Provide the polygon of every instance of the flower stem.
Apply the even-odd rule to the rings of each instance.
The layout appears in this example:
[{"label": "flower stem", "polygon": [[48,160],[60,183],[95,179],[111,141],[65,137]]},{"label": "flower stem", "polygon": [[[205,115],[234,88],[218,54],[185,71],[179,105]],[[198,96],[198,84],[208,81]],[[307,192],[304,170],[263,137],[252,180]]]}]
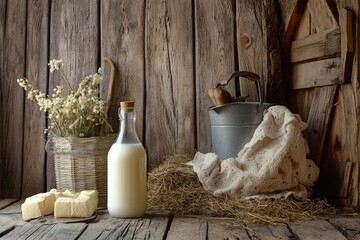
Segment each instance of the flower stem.
[{"label": "flower stem", "polygon": [[73,91],[73,90],[69,82],[61,68],[57,70],[61,71],[60,72],[62,76],[62,77],[68,86],[69,90],[72,91]]}]

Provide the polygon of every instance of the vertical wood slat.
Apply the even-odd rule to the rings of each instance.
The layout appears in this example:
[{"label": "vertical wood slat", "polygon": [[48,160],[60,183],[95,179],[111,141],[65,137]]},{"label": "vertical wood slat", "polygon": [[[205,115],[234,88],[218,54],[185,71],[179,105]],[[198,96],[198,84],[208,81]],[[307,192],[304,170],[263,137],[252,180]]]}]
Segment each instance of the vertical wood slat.
[{"label": "vertical wood slat", "polygon": [[[230,0],[195,0],[195,49],[196,89],[196,105],[197,127],[197,150],[203,152],[211,152],[211,132],[210,121],[208,113],[208,108],[213,105],[207,93],[209,88],[213,87],[219,82],[228,78],[236,69],[235,64],[234,23],[234,2]],[[233,86],[229,88],[235,88]]]},{"label": "vertical wood slat", "polygon": [[[284,85],[281,74],[281,53],[278,18],[277,17],[277,5],[275,1],[270,0],[256,1],[247,0],[236,2],[236,25],[239,66],[239,70],[244,71],[250,71],[260,75],[260,83],[262,87],[262,98],[265,102],[284,103],[284,96],[273,93],[284,92]],[[240,83],[241,95],[245,96],[249,95],[249,101],[258,101],[256,85],[254,82],[242,79]]]},{"label": "vertical wood slat", "polygon": [[146,85],[147,89],[146,96],[146,139],[145,141],[151,162],[156,164],[162,161],[160,157],[168,154],[193,152],[195,148],[194,94],[193,53],[192,0],[182,1],[170,1],[148,0],[146,4],[146,38],[145,42],[146,60]]},{"label": "vertical wood slat", "polygon": [[[144,76],[145,64],[144,41],[144,17],[145,0],[139,1],[125,0],[121,1],[115,0],[101,1],[101,58],[108,57],[112,60],[117,68],[115,76],[114,93],[109,114],[109,121],[115,132],[117,132],[119,125],[118,110],[120,101],[125,100],[134,100],[137,118],[136,125],[138,137],[143,141],[144,139],[143,133],[144,129],[144,111],[145,81]],[[108,66],[103,64],[103,73],[104,80],[101,93],[103,99],[106,99],[110,75]]]},{"label": "vertical wood slat", "polygon": [[[66,1],[51,1],[50,38],[50,59],[63,59],[64,63],[63,69],[73,89],[77,89],[79,83],[84,77],[97,72],[99,65],[99,23],[99,1],[95,0],[77,1],[66,0]],[[54,187],[54,162],[52,154],[48,154],[47,163],[47,189]],[[49,94],[52,94],[52,89],[58,85],[62,85],[66,88],[66,83],[60,77],[60,73],[56,71],[49,76]]]},{"label": "vertical wood slat", "polygon": [[23,91],[16,82],[17,78],[24,77],[25,55],[25,43],[26,21],[26,0],[15,0],[13,1],[7,1],[6,18],[6,24],[4,34],[3,51],[3,64],[1,84],[2,98],[2,108],[4,111],[2,114],[3,133],[2,131],[2,146],[3,152],[0,158],[2,162],[1,172],[2,184],[0,191],[0,198],[10,196],[14,198],[20,198],[21,192],[22,164],[23,131],[24,103],[24,95]]},{"label": "vertical wood slat", "polygon": [[[45,140],[44,129],[46,126],[45,114],[39,108],[37,104],[26,99],[25,103],[24,130],[24,150],[23,163],[22,198],[25,198],[40,192],[44,192],[46,184],[45,171],[46,164],[45,153]],[[47,81],[48,40],[48,33],[49,0],[35,1],[37,0],[28,0],[27,27],[27,44],[26,67],[26,77],[34,87],[42,92],[46,93]]]},{"label": "vertical wood slat", "polygon": [[[260,75],[262,89],[264,85],[263,82],[263,60],[267,54],[262,47],[263,38],[262,25],[262,1],[243,0],[245,1],[236,1],[236,21],[237,43],[239,58],[239,71],[250,71]],[[256,84],[252,81],[242,79],[240,82],[241,96],[249,96],[248,101],[258,101],[257,95]]]},{"label": "vertical wood slat", "polygon": [[[4,69],[3,65],[4,45],[4,41],[6,21],[5,22],[6,12],[6,0],[0,0],[0,175],[2,176],[3,174],[2,169],[4,169],[4,155],[3,150],[5,140],[3,139],[4,133],[3,135],[4,131],[3,125],[4,121],[3,117],[5,110],[3,102],[3,90],[2,83],[4,80]],[[0,178],[0,188],[2,188],[5,183],[5,178],[1,177]],[[0,192],[0,198],[2,197],[3,193]]]}]

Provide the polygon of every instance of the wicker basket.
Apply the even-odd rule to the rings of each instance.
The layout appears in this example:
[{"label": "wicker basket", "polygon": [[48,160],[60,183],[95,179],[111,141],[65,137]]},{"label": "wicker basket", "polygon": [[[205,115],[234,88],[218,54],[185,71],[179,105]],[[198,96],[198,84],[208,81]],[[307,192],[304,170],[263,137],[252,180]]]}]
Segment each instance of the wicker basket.
[{"label": "wicker basket", "polygon": [[56,183],[56,188],[63,191],[67,189],[73,192],[79,192],[83,190],[97,190],[99,199],[98,207],[102,208],[107,206],[107,154],[116,137],[116,134],[111,134],[102,137],[80,138],[65,138],[55,137],[50,140],[47,145],[47,150],[51,151],[54,155]]}]

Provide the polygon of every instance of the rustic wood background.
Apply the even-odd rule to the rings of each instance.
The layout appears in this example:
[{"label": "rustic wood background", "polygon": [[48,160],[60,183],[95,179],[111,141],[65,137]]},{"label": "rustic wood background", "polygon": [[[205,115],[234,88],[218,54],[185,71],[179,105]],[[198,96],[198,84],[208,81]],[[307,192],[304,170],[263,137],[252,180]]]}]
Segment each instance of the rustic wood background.
[{"label": "rustic wood background", "polygon": [[[292,15],[298,5],[305,5],[316,0],[264,0],[260,1],[242,0],[187,0],[177,1],[155,0],[80,0],[0,0],[0,134],[0,197],[23,198],[55,186],[52,156],[44,151],[46,137],[43,133],[47,120],[45,114],[38,110],[38,106],[28,101],[23,91],[16,83],[16,78],[27,77],[34,86],[48,93],[57,85],[61,83],[58,75],[49,73],[47,63],[52,59],[64,59],[64,68],[74,86],[85,76],[93,73],[101,66],[105,72],[101,94],[106,97],[109,77],[109,67],[102,62],[103,57],[111,57],[117,68],[114,99],[110,112],[110,123],[118,131],[117,107],[120,100],[134,100],[137,113],[137,133],[147,149],[152,166],[161,163],[163,156],[179,153],[207,152],[211,150],[211,140],[208,108],[212,105],[206,91],[221,80],[225,79],[236,70],[248,70],[258,73],[261,77],[265,92],[264,96],[267,101],[286,105],[299,112],[306,121],[312,104],[313,90],[288,91],[284,88],[292,81],[284,70],[291,67],[286,60],[286,49],[282,41]],[[351,84],[341,85],[330,138],[326,144],[336,153],[326,157],[336,161],[350,161],[354,163],[350,195],[346,197],[352,205],[358,205],[359,183],[358,179],[359,145],[359,113],[358,63],[356,54]],[[354,12],[354,25],[358,25],[359,3],[355,0],[317,0],[323,4],[329,3],[336,8],[347,7]],[[255,100],[253,83],[241,80],[240,86],[242,95],[250,94],[250,100]],[[349,129],[343,117],[351,124]],[[235,91],[235,86],[230,86],[230,91]]]}]

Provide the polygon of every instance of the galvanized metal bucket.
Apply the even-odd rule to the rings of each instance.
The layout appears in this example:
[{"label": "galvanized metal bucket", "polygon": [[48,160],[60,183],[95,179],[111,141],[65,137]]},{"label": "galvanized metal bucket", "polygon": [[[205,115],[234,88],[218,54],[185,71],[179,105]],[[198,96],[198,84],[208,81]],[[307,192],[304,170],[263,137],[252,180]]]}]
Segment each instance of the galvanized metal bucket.
[{"label": "galvanized metal bucket", "polygon": [[210,107],[209,112],[211,125],[212,145],[212,150],[218,155],[220,159],[226,159],[230,157],[236,157],[245,144],[250,141],[256,128],[259,126],[263,118],[263,111],[274,104],[268,103],[262,103],[262,97],[260,83],[259,84],[260,77],[254,73],[243,71],[236,72],[226,81],[220,82],[216,87],[227,85],[230,80],[236,77],[243,77],[256,82],[258,97],[258,102],[237,102],[226,104],[219,106]]}]

